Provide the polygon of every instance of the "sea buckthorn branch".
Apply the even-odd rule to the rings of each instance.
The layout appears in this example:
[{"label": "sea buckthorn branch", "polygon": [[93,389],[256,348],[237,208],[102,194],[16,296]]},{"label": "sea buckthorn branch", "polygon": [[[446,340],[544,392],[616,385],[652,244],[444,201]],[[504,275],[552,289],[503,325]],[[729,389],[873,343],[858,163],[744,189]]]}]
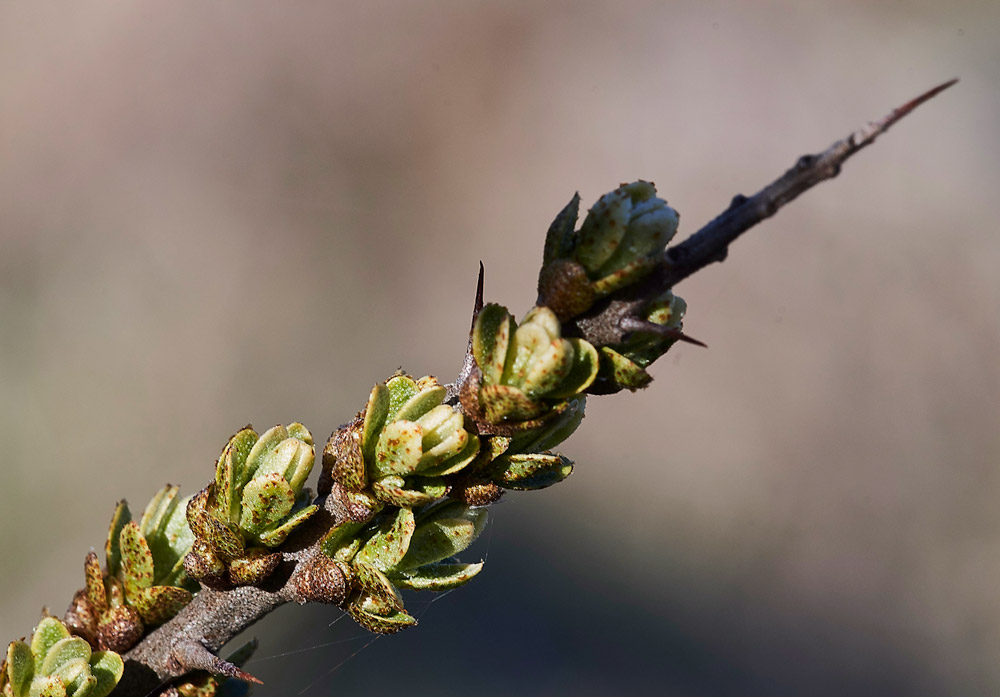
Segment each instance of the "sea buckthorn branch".
[{"label": "sea buckthorn branch", "polygon": [[337,605],[372,632],[393,633],[417,623],[405,609],[400,589],[440,591],[463,585],[480,573],[484,564],[457,559],[485,527],[488,507],[508,490],[538,490],[566,479],[574,464],[553,450],[580,426],[588,395],[640,389],[652,380],[646,368],[679,340],[700,343],[682,333],[685,301],[673,294],[672,286],[706,265],[725,258],[729,243],[818,182],[838,175],[841,163],[923,102],[951,85],[953,80],[925,93],[817,155],[807,156],[752,198],[736,197],[730,208],[681,244],[665,249],[678,227],[678,215],[647,181],[626,184],[600,198],[577,228],[580,198],[575,195],[547,230],[536,303],[518,323],[505,307],[483,303],[482,267],[465,363],[453,385],[399,373],[374,387],[363,410],[332,434],[323,451],[317,496],[303,486],[317,458],[312,436],[301,423],[275,427],[259,434],[248,425],[229,440],[216,463],[214,480],[194,496],[179,500],[177,487],[166,486],[151,500],[138,524],[121,501],[111,518],[103,568],[94,552],[85,557],[84,586],[75,596],[63,620],[44,617],[31,640],[11,642],[0,675],[2,697],[142,697],[223,697],[244,694],[255,678],[240,669],[254,648],[249,644],[225,660],[217,654],[229,640],[282,604],[318,602]]}]

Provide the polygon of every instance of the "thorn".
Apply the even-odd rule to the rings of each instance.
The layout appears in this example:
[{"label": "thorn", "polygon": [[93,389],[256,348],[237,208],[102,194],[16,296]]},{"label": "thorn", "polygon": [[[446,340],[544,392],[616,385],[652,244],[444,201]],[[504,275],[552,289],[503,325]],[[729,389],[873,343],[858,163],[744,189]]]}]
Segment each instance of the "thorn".
[{"label": "thorn", "polygon": [[628,318],[622,321],[622,329],[629,333],[642,332],[653,334],[664,338],[677,340],[708,348],[707,344],[685,334],[679,330],[636,318]]},{"label": "thorn", "polygon": [[213,653],[201,643],[196,641],[190,641],[174,645],[172,652],[172,660],[178,664],[184,673],[194,670],[204,670],[216,675],[235,678],[251,683],[264,684],[259,679]]}]

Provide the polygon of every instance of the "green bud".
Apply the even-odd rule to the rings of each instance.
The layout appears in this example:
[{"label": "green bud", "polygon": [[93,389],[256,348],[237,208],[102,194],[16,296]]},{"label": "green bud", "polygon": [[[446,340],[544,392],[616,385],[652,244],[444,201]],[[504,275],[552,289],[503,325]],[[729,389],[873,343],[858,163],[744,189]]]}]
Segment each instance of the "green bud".
[{"label": "green bud", "polygon": [[534,307],[525,317],[521,325],[517,326],[505,308],[489,303],[478,315],[474,326],[472,342],[473,354],[482,377],[479,393],[479,407],[488,423],[523,422],[553,415],[553,409],[587,388],[597,375],[598,359],[596,350],[587,342],[576,338],[562,339],[559,321],[554,312],[546,307]]},{"label": "green bud", "polygon": [[550,307],[560,319],[566,320],[586,312],[595,301],[640,280],[652,270],[678,227],[678,213],[656,195],[654,184],[640,180],[620,187],[600,198],[591,209],[579,230],[574,232],[579,206],[579,195],[575,196],[554,221],[547,234],[542,269],[539,276],[539,304]]},{"label": "green bud", "polygon": [[109,651],[93,651],[86,640],[71,635],[65,625],[55,618],[47,617],[40,622],[33,635],[30,647],[22,641],[14,641],[8,646],[4,692],[12,697],[36,697],[61,695],[67,697],[106,697],[120,680],[124,670],[124,664],[119,654]]},{"label": "green bud", "polygon": [[[316,512],[319,507],[310,504],[311,493],[303,487],[315,461],[312,436],[302,424],[294,423],[286,427],[279,425],[259,435],[249,426],[236,433],[224,448],[217,463],[215,483],[191,499],[186,511],[187,521],[197,540],[184,564],[188,573],[202,582],[222,588],[228,585],[246,585],[260,582],[273,571],[280,557],[259,547],[273,548],[283,543],[288,535]],[[219,568],[220,562],[227,568],[223,573]]]}]

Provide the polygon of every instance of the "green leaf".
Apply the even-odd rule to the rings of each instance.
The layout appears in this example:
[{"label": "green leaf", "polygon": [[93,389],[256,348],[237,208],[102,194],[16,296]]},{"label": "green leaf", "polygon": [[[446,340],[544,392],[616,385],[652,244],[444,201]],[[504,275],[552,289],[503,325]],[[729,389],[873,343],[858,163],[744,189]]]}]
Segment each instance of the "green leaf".
[{"label": "green leaf", "polygon": [[446,495],[447,487],[443,479],[424,477],[413,477],[408,481],[400,476],[393,475],[373,482],[372,489],[379,500],[391,505],[408,508],[413,508],[428,504]]},{"label": "green leaf", "polygon": [[384,634],[393,634],[407,627],[417,625],[417,619],[402,611],[397,612],[388,616],[382,616],[368,612],[354,605],[348,605],[348,612],[356,622],[373,633]]},{"label": "green leaf", "polygon": [[535,490],[545,488],[561,481],[570,475],[573,468],[572,461],[560,455],[537,453],[507,455],[496,462],[502,467],[492,475],[495,483],[507,489],[518,490]]},{"label": "green leaf", "polygon": [[364,418],[362,431],[361,446],[363,456],[366,462],[373,462],[376,444],[380,433],[385,423],[390,405],[390,393],[385,384],[379,383],[373,388],[370,395]]},{"label": "green leaf", "polygon": [[124,669],[123,659],[116,653],[109,651],[98,651],[91,656],[90,668],[97,681],[95,686],[90,693],[90,697],[107,697],[121,679]]},{"label": "green leaf", "polygon": [[595,271],[611,257],[620,244],[625,234],[631,208],[630,198],[623,188],[619,188],[601,197],[589,211],[580,229],[574,255],[576,259],[591,272]]},{"label": "green leaf", "polygon": [[478,453],[480,446],[480,438],[464,431],[462,432],[468,435],[461,450],[453,456],[437,465],[419,469],[420,476],[432,477],[443,476],[457,472],[464,468],[473,461]]},{"label": "green leaf", "polygon": [[481,387],[479,400],[487,420],[492,423],[498,423],[508,420],[521,420],[530,419],[538,416],[544,412],[546,407],[543,403],[533,401],[518,388],[497,384],[492,384]]},{"label": "green leaf", "polygon": [[[256,536],[275,525],[290,513],[295,503],[296,495],[289,483],[278,473],[274,472],[261,475],[259,470],[257,475],[247,484],[243,491],[241,506],[240,528],[251,535]],[[283,442],[279,449],[286,449],[284,444],[290,444],[293,451],[299,442],[290,439]]]},{"label": "green leaf", "polygon": [[69,631],[61,621],[53,617],[45,617],[39,623],[34,632],[31,642],[31,653],[36,664],[41,665],[47,655],[58,642],[71,636]]},{"label": "green leaf", "polygon": [[15,697],[26,697],[35,672],[35,662],[31,648],[25,643],[21,641],[13,641],[8,646],[6,666],[10,685]]},{"label": "green leaf", "polygon": [[51,675],[58,678],[62,683],[69,697],[84,697],[90,693],[97,681],[90,673],[88,659],[75,658],[62,663]]},{"label": "green leaf", "polygon": [[242,536],[238,535],[226,525],[204,510],[190,505],[187,512],[188,522],[194,534],[210,545],[220,557],[227,561],[241,556],[245,547]]},{"label": "green leaf", "polygon": [[362,547],[355,557],[355,562],[361,564],[368,564],[380,571],[384,572],[394,567],[405,556],[415,529],[414,516],[412,510],[405,508],[400,508],[394,517],[383,521],[375,533]]},{"label": "green leaf", "polygon": [[254,446],[258,441],[258,434],[248,425],[232,437],[224,448],[217,463],[215,496],[218,509],[227,520],[234,523],[239,519],[239,493],[252,476],[245,464]]},{"label": "green leaf", "polygon": [[443,386],[436,386],[418,392],[406,401],[393,416],[393,420],[402,420],[415,421],[422,416],[443,403],[446,397],[447,391]]},{"label": "green leaf", "polygon": [[192,600],[192,594],[188,591],[181,588],[169,586],[153,586],[153,587],[140,590],[135,596],[129,599],[129,603],[137,610],[145,623],[152,625],[162,624],[173,617]]},{"label": "green leaf", "polygon": [[138,526],[135,522],[130,522],[123,528],[120,540],[123,571],[123,583],[126,596],[131,604],[138,591],[152,586],[154,574],[154,567],[153,558],[147,543]]},{"label": "green leaf", "polygon": [[415,423],[411,421],[394,421],[385,426],[378,441],[373,462],[376,474],[375,479],[394,474],[406,475],[412,473],[416,470],[422,454],[422,429]]},{"label": "green leaf", "polygon": [[119,573],[121,556],[120,549],[120,537],[121,531],[126,524],[131,521],[131,515],[126,500],[119,501],[113,514],[105,547],[108,575],[115,576]]},{"label": "green leaf", "polygon": [[394,571],[407,571],[446,559],[457,554],[467,548],[478,536],[484,528],[487,520],[487,510],[483,508],[475,508],[459,502],[450,502],[434,507],[419,518],[406,555],[395,567]]},{"label": "green leaf", "polygon": [[62,680],[56,676],[46,676],[36,679],[30,687],[30,692],[26,694],[32,697],[66,697],[67,693]]},{"label": "green leaf", "polygon": [[473,331],[473,355],[482,375],[483,385],[499,384],[506,363],[510,339],[515,330],[515,324],[511,315],[503,306],[491,303],[484,306],[477,316]]},{"label": "green leaf", "polygon": [[351,564],[358,584],[364,592],[363,608],[367,611],[383,616],[387,616],[394,612],[403,610],[403,604],[395,588],[386,576],[373,566],[356,560]]},{"label": "green leaf", "polygon": [[448,563],[430,564],[419,568],[405,574],[391,575],[390,578],[398,587],[411,590],[445,591],[465,584],[480,572],[484,566],[483,562],[470,564],[458,563]]},{"label": "green leaf", "polygon": [[52,675],[63,669],[66,665],[81,659],[85,664],[91,659],[92,650],[87,641],[79,637],[68,637],[58,641],[50,648],[42,662],[39,671],[43,675]]},{"label": "green leaf", "polygon": [[390,422],[396,419],[396,415],[399,411],[401,407],[419,391],[416,382],[410,376],[404,375],[397,375],[386,382],[386,386],[389,392],[390,399],[386,417],[386,422]]},{"label": "green leaf", "polygon": [[546,397],[563,383],[573,366],[573,345],[568,341],[560,339],[555,339],[547,346],[543,347],[533,355],[532,359],[526,366],[526,370],[521,387],[522,391],[531,399]]},{"label": "green leaf", "polygon": [[311,505],[293,512],[284,522],[277,526],[262,533],[258,536],[258,540],[267,547],[274,547],[283,543],[290,533],[297,527],[303,523],[319,509],[317,505]]},{"label": "green leaf", "polygon": [[[345,521],[328,532],[321,542],[321,551],[327,556],[342,561],[350,561],[360,544],[355,535],[366,525],[362,522]],[[356,543],[357,547],[346,558],[342,558],[346,552],[341,551]]]},{"label": "green leaf", "polygon": [[568,257],[572,253],[575,242],[575,228],[579,213],[580,196],[576,192],[571,200],[560,212],[553,221],[546,234],[543,257],[543,267],[556,259]]},{"label": "green leaf", "polygon": [[274,450],[284,441],[288,438],[287,428],[279,424],[260,435],[247,457],[244,469],[245,476],[236,478],[239,489],[252,479],[263,465],[265,461],[269,460]]},{"label": "green leaf", "polygon": [[604,346],[600,350],[601,357],[600,376],[607,379],[615,384],[631,391],[646,387],[653,380],[648,372],[625,356],[608,347]]},{"label": "green leaf", "polygon": [[571,363],[558,386],[543,396],[549,399],[560,399],[570,397],[582,392],[591,385],[598,374],[599,366],[599,357],[596,348],[584,339],[572,338],[567,340],[571,346]]}]

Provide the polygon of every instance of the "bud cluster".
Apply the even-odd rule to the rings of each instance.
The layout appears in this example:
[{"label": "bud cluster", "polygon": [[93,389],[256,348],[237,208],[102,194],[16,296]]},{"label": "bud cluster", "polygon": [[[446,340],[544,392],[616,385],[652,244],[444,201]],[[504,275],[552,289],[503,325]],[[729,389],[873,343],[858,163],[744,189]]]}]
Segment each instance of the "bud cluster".
[{"label": "bud cluster", "polygon": [[64,619],[71,630],[98,648],[122,652],[130,648],[142,637],[146,627],[166,622],[190,601],[192,584],[185,574],[182,561],[194,538],[186,523],[184,513],[187,499],[178,500],[178,487],[167,485],[160,490],[149,503],[139,523],[134,522],[126,502],[120,501],[113,515],[105,548],[105,573],[101,568],[97,555],[90,551],[85,560],[85,587],[76,593]]},{"label": "bud cluster", "polygon": [[580,195],[575,195],[550,226],[546,239],[542,266],[539,277],[539,304],[550,308],[564,321],[584,313],[598,300],[642,279],[654,268],[669,241],[676,233],[679,217],[676,211],[656,196],[655,186],[649,182],[640,180],[630,184],[625,184],[600,198],[590,210],[579,230],[575,230],[579,209]]},{"label": "bud cluster", "polygon": [[29,645],[22,640],[9,643],[5,662],[0,671],[0,694],[4,697],[106,697],[115,687],[123,675],[124,665],[122,658],[113,651],[93,651],[89,643],[83,638],[72,636],[66,626],[56,618],[46,616],[36,628]]},{"label": "bud cluster", "polygon": [[281,544],[291,532],[318,510],[311,502],[311,493],[304,484],[312,469],[315,458],[312,436],[302,424],[294,423],[286,427],[278,425],[259,436],[249,425],[232,437],[223,450],[217,463],[215,481],[192,498],[187,507],[187,521],[195,536],[191,550],[184,559],[184,567],[190,576],[211,587],[221,588],[258,583],[270,575],[280,560],[280,554],[271,550]]}]

